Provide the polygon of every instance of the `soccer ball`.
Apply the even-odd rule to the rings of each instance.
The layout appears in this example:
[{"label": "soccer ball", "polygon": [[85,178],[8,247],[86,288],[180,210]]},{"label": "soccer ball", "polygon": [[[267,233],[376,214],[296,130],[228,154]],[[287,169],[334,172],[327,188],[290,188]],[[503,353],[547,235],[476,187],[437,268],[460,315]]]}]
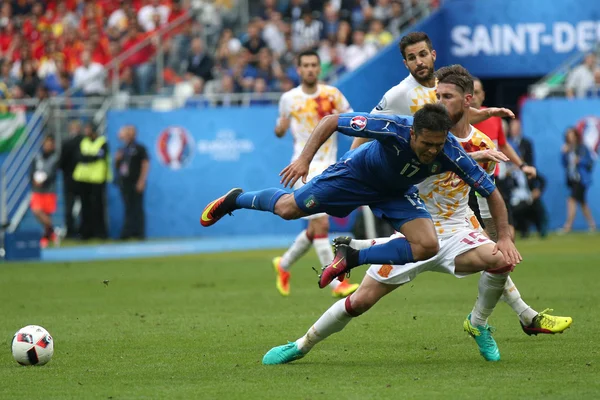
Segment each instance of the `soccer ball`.
[{"label": "soccer ball", "polygon": [[16,332],[13,338],[12,345],[12,353],[15,360],[22,365],[44,365],[50,361],[53,355],[54,349],[54,343],[52,338],[48,331],[41,326],[33,325],[28,325]]}]

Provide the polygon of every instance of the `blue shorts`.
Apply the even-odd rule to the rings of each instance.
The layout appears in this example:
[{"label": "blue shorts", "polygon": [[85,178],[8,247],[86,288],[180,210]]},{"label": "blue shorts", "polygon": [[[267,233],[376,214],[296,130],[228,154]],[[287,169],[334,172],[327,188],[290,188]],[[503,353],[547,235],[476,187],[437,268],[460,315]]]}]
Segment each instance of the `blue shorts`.
[{"label": "blue shorts", "polygon": [[384,194],[368,185],[342,161],[332,165],[301,188],[293,192],[296,203],[300,209],[310,215],[320,213],[325,213],[337,217],[345,217],[358,207],[365,205],[370,207],[375,216],[389,221],[396,230],[409,221],[419,218],[432,218],[422,202],[415,187],[410,188],[407,192],[396,195]]}]

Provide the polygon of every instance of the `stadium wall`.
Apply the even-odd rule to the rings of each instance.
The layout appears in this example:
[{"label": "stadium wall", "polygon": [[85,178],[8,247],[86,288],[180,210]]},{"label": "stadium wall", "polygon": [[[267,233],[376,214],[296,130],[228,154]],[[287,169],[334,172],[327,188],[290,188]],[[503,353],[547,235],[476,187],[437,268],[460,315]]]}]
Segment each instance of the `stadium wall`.
[{"label": "stadium wall", "polygon": [[[523,107],[521,116],[524,136],[532,140],[534,148],[535,163],[540,172],[547,180],[547,186],[543,199],[549,214],[549,229],[558,229],[563,225],[566,217],[566,200],[569,193],[566,184],[566,173],[561,161],[561,148],[564,142],[564,134],[567,127],[578,126],[590,148],[597,147],[600,139],[600,99],[587,100],[548,99],[527,101]],[[593,173],[593,182],[587,194],[587,199],[596,221],[600,223],[600,170],[596,164]],[[586,229],[587,226],[579,210],[573,229]]]},{"label": "stadium wall", "polygon": [[[233,187],[240,187],[248,191],[280,186],[278,173],[289,164],[292,153],[292,139],[290,134],[279,140],[272,131],[278,115],[278,108],[274,106],[249,108],[218,108],[162,112],[143,110],[109,111],[107,118],[107,133],[112,155],[122,145],[118,139],[118,130],[125,125],[134,125],[138,132],[138,141],[147,148],[150,159],[150,170],[145,197],[147,237],[187,237],[233,235],[295,234],[305,225],[305,221],[285,221],[271,214],[241,210],[236,212],[235,218],[228,218],[208,229],[200,227],[199,218],[204,206]],[[122,225],[123,207],[117,185],[110,185],[108,191],[110,237],[118,237]],[[332,219],[332,231],[347,232],[353,221],[353,215],[346,219]]]}]

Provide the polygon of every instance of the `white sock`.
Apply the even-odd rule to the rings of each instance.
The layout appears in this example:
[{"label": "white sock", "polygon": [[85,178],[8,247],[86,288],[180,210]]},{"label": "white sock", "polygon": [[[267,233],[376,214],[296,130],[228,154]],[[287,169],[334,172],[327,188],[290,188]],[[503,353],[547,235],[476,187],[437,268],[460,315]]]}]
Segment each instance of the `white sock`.
[{"label": "white sock", "polygon": [[350,321],[353,317],[347,314],[345,308],[345,299],[341,299],[332,305],[314,324],[303,337],[299,338],[296,342],[298,349],[304,353],[308,353],[316,344],[333,334],[342,330]]},{"label": "white sock", "polygon": [[488,318],[491,314],[503,293],[508,274],[494,274],[486,272],[483,272],[479,280],[478,287],[478,296],[474,307],[471,314],[471,322],[473,326],[486,326]]},{"label": "white sock", "polygon": [[282,257],[280,263],[281,268],[287,271],[302,255],[304,255],[311,246],[312,242],[307,235],[307,231],[303,229],[296,238],[293,243],[285,253]]},{"label": "white sock", "polygon": [[[333,260],[334,256],[333,250],[328,238],[314,238],[313,241],[313,245],[318,257],[321,266],[325,266],[330,264]],[[328,285],[333,289],[337,288],[341,282],[335,279]]]},{"label": "white sock", "polygon": [[393,239],[392,237],[385,237],[387,238],[368,239],[364,240],[352,239],[349,246],[355,249],[360,250],[368,248],[372,246],[386,243]]},{"label": "white sock", "polygon": [[514,284],[511,278],[508,277],[504,288],[502,298],[515,312],[519,317],[522,323],[526,326],[530,325],[533,321],[534,318],[538,313],[522,300],[520,293]]}]

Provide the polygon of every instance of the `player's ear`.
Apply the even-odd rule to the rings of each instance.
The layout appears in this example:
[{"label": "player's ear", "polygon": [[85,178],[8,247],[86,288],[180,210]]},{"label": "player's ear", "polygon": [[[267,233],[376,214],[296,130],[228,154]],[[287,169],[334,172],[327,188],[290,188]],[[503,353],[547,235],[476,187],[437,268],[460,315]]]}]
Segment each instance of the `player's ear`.
[{"label": "player's ear", "polygon": [[409,69],[407,64],[406,59],[403,59],[403,63],[407,70],[408,69]]},{"label": "player's ear", "polygon": [[435,50],[432,50],[431,52],[433,59],[434,63],[436,61],[437,55]]},{"label": "player's ear", "polygon": [[466,93],[464,99],[465,103],[465,107],[468,108],[471,106],[471,102],[473,98],[473,95],[468,93]]}]

